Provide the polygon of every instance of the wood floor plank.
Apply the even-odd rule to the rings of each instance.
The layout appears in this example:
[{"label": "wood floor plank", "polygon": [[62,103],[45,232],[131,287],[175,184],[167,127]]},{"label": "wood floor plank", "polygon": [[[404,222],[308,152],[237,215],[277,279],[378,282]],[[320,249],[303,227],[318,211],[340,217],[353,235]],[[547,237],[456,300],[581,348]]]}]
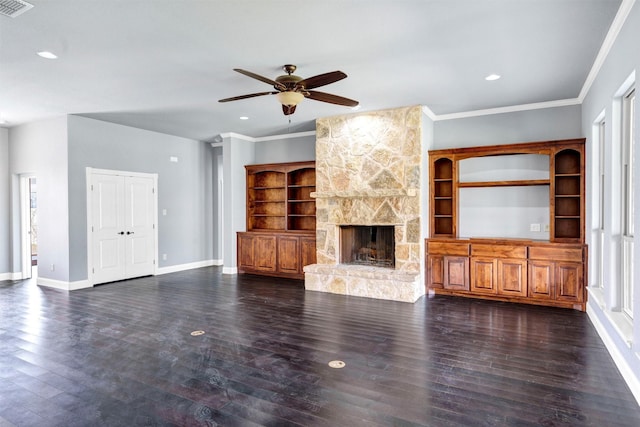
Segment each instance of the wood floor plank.
[{"label": "wood floor plank", "polygon": [[[71,426],[130,425],[188,426],[194,425],[251,426],[551,426],[555,425],[640,426],[640,409],[587,316],[578,311],[441,296],[423,298],[413,304],[304,291],[302,281],[246,275],[221,275],[221,267],[212,267],[113,283],[68,293],[36,286],[32,281],[0,281],[0,420],[7,425]],[[331,369],[327,363],[335,358],[347,363],[343,369]],[[204,330],[204,335],[192,336],[194,330]]]}]

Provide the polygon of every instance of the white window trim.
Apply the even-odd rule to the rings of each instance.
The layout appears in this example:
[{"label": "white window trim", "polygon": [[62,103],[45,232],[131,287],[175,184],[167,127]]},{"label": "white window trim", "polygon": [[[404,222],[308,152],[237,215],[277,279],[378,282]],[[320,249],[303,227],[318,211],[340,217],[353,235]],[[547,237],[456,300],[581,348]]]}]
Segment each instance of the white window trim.
[{"label": "white window trim", "polygon": [[620,304],[622,311],[629,319],[633,319],[634,313],[633,295],[634,287],[633,277],[634,261],[633,257],[634,249],[634,167],[633,155],[635,134],[634,127],[635,86],[631,85],[625,92],[621,98],[622,113],[621,118],[621,131],[622,159],[621,166],[623,189],[621,212],[622,216],[621,281],[621,299]]}]

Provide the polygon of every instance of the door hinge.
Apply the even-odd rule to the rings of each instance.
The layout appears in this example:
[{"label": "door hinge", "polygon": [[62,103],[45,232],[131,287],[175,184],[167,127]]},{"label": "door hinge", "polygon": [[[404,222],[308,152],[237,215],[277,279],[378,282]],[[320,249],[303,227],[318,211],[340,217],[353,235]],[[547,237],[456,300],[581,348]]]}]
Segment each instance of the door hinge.
[{"label": "door hinge", "polygon": [[95,190],[94,189],[94,187],[92,183],[91,185],[91,191]]},{"label": "door hinge", "polygon": [[156,264],[156,260],[154,258],[153,262],[154,266]]},{"label": "door hinge", "polygon": [[92,273],[95,274],[95,268],[92,268]]}]

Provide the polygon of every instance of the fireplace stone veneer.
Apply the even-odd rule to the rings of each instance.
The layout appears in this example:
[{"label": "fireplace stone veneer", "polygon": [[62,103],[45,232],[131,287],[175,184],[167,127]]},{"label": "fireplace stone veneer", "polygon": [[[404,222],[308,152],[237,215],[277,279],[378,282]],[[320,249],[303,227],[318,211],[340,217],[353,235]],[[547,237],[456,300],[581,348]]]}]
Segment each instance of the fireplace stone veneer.
[{"label": "fireplace stone veneer", "polygon": [[[305,266],[305,289],[310,290],[408,302],[414,302],[425,293],[423,264],[422,225],[421,183],[422,179],[422,109],[418,106],[397,109],[318,119],[316,125],[316,191],[312,196],[316,198],[316,253],[317,263]],[[340,264],[340,227],[350,225],[388,225],[394,227],[395,253],[395,268]]]}]

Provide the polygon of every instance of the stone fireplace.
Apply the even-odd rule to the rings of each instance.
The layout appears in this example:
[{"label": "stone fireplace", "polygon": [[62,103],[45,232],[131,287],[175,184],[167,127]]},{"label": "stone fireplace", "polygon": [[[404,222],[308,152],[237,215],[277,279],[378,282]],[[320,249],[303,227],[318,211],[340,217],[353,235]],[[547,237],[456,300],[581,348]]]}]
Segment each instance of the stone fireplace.
[{"label": "stone fireplace", "polygon": [[[420,106],[318,119],[316,126],[316,191],[312,196],[316,198],[316,251],[317,263],[305,267],[305,289],[358,296],[414,302],[425,293],[423,276],[422,213],[421,193],[422,173],[422,111]],[[350,238],[361,239],[375,229],[375,244],[352,242]],[[346,247],[358,254],[345,256]]]}]

